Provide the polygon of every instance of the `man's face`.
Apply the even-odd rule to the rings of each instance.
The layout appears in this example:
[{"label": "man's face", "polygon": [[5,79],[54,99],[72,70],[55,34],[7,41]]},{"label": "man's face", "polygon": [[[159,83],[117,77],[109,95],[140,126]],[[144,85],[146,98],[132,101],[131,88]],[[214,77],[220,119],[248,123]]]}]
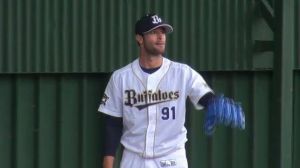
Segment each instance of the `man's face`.
[{"label": "man's face", "polygon": [[165,51],[166,37],[166,33],[164,29],[160,27],[144,34],[143,39],[143,44],[142,44],[145,51],[150,54],[153,55],[157,56],[162,55]]}]

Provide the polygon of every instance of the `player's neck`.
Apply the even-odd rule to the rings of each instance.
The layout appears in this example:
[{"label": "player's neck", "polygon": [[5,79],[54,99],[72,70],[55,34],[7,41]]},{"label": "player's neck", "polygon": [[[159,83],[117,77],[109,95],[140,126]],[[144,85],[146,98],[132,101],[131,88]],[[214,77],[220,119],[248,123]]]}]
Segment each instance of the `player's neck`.
[{"label": "player's neck", "polygon": [[161,56],[149,56],[141,55],[139,58],[140,67],[141,65],[144,68],[148,68],[146,69],[152,68],[156,68],[161,66],[163,61],[163,57]]}]

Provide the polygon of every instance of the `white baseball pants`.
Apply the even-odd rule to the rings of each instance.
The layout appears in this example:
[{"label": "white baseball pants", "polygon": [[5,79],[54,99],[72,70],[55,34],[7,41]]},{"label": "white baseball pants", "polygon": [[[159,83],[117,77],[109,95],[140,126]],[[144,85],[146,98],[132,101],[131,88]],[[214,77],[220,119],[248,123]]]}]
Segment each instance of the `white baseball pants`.
[{"label": "white baseball pants", "polygon": [[168,155],[162,157],[154,158],[148,159],[150,158],[144,158],[137,154],[133,152],[124,149],[122,158],[120,168],[188,168],[188,165],[185,150],[184,148],[173,152]]}]

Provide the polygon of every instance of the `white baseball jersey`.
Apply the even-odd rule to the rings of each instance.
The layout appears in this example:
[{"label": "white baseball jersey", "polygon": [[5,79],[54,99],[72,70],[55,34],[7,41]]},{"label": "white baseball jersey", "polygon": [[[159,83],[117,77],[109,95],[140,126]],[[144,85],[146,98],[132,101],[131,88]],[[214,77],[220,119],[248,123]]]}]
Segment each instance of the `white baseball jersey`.
[{"label": "white baseball jersey", "polygon": [[98,110],[106,114],[117,117],[123,117],[123,133],[121,139],[121,143],[126,149],[136,153],[145,158],[150,158],[161,157],[181,148],[184,148],[184,145],[187,140],[186,134],[187,132],[184,126],[186,109],[186,100],[188,96],[197,109],[202,109],[198,102],[201,97],[207,93],[213,91],[208,86],[200,74],[195,71],[187,65],[171,61],[167,58],[163,58],[162,66],[155,72],[151,74],[146,73],[141,69],[138,59],[113,73],[106,88],[102,101]]}]

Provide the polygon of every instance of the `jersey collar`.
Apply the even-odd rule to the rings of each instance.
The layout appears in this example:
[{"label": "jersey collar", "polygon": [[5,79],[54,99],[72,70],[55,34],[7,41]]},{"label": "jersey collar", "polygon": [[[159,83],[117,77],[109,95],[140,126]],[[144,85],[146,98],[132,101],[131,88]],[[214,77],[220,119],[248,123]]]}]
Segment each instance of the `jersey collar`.
[{"label": "jersey collar", "polygon": [[171,64],[171,61],[168,59],[164,57],[163,56],[163,61],[161,67],[155,72],[151,74],[145,75],[139,64],[139,58],[133,61],[132,66],[132,70],[134,74],[143,84],[146,90],[146,88],[148,79],[156,79],[152,81],[154,82],[157,81],[158,83],[156,85],[160,82],[163,77],[167,72],[168,71]]}]

